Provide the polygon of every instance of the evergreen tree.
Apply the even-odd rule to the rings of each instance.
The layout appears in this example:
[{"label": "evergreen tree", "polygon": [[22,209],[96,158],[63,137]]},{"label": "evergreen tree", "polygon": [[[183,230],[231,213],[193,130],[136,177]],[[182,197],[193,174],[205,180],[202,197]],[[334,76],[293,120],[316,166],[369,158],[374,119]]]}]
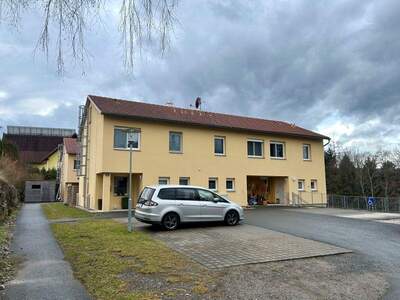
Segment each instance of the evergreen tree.
[{"label": "evergreen tree", "polygon": [[355,167],[348,154],[344,154],[339,164],[337,179],[338,177],[338,193],[344,195],[357,195],[358,193],[356,175],[356,171]]},{"label": "evergreen tree", "polygon": [[330,194],[337,194],[338,190],[337,175],[337,156],[335,151],[333,148],[329,148],[325,153],[324,158],[325,156],[325,165],[326,179],[327,193]]}]

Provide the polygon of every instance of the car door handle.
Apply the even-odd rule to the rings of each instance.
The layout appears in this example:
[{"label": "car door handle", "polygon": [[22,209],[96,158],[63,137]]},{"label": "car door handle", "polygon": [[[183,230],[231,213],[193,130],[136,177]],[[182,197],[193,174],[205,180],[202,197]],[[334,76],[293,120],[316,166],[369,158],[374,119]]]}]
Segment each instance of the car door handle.
[{"label": "car door handle", "polygon": [[179,203],[176,205],[180,206],[183,206],[183,203]]}]

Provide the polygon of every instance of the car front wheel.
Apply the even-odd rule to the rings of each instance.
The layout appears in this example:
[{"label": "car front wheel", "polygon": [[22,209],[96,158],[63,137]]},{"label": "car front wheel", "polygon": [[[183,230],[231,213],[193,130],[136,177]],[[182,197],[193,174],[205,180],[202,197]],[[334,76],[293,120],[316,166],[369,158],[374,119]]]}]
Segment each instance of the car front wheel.
[{"label": "car front wheel", "polygon": [[232,210],[231,210],[229,211],[228,211],[225,217],[225,223],[230,226],[233,226],[238,224],[239,222],[239,215],[236,211]]},{"label": "car front wheel", "polygon": [[169,230],[174,230],[178,227],[179,223],[179,216],[175,213],[169,213],[165,215],[162,221],[162,225],[164,229]]}]

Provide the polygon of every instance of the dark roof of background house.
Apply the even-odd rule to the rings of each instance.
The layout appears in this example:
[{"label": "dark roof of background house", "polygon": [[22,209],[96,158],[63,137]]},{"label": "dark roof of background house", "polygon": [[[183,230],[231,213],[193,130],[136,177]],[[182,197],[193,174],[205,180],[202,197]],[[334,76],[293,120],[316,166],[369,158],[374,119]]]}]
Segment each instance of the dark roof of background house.
[{"label": "dark roof of background house", "polygon": [[57,136],[24,135],[13,134],[3,133],[3,139],[8,142],[14,144],[17,148],[19,152],[19,158],[21,162],[28,163],[40,163],[51,153],[57,148],[57,146],[63,142],[63,137]]},{"label": "dark roof of background house", "polygon": [[42,158],[41,163],[44,163],[47,159],[48,161],[48,158],[52,155],[57,151],[58,151],[58,145],[57,147],[52,150],[52,151],[48,153],[43,157]]},{"label": "dark roof of background house", "polygon": [[209,112],[193,109],[186,109],[170,106],[151,104],[146,103],[89,95],[88,99],[92,100],[103,114],[127,117],[148,119],[165,121],[182,123],[194,125],[237,130],[241,130],[280,135],[286,135],[295,136],[313,139],[329,139],[329,137],[320,134],[286,122],[239,116]]},{"label": "dark roof of background house", "polygon": [[77,154],[79,149],[78,150],[78,146],[77,139],[75,138],[64,138],[64,140],[63,141],[66,152],[66,153],[71,154]]}]

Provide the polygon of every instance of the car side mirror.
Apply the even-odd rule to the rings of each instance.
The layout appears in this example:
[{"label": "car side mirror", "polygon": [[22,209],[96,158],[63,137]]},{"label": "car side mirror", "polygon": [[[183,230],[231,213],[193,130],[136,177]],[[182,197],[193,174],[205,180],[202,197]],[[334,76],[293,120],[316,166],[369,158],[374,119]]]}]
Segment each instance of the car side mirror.
[{"label": "car side mirror", "polygon": [[213,202],[217,203],[218,201],[219,203],[219,198],[215,198],[217,197],[213,198]]}]

